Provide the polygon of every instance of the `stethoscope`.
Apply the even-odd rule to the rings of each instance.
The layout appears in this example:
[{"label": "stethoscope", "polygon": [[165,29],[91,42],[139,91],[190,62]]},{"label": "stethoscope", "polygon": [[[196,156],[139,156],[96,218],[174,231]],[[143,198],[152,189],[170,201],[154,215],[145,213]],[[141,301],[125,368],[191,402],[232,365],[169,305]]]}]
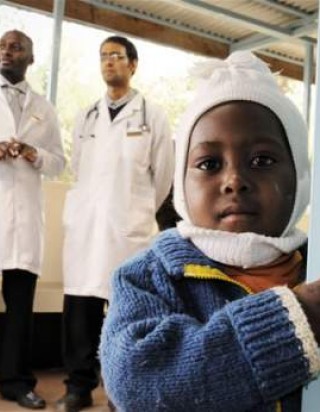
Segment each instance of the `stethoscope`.
[{"label": "stethoscope", "polygon": [[146,101],[144,97],[143,96],[142,100],[141,121],[140,128],[142,132],[146,132],[150,131],[150,129],[147,123],[146,114]]},{"label": "stethoscope", "polygon": [[[82,138],[85,136],[89,136],[91,138],[95,138],[94,129],[96,122],[100,115],[99,106],[99,102],[98,100],[86,114],[83,125],[83,134],[80,134],[79,137]],[[141,121],[138,129],[141,134],[150,131],[150,128],[147,123],[146,108],[146,99],[142,96],[141,110],[140,108],[141,114]]]}]

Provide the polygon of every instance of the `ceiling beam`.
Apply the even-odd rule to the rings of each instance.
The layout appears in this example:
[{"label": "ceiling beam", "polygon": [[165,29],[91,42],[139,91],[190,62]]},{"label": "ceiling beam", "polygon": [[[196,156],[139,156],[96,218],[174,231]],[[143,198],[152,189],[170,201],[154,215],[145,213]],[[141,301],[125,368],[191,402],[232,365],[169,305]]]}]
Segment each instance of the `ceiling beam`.
[{"label": "ceiling beam", "polygon": [[239,41],[235,41],[230,47],[230,51],[232,52],[240,50],[251,50],[253,51],[258,50],[270,45],[271,44],[278,41],[278,39],[274,37],[267,36],[260,34],[256,34],[243,38],[245,39]]},{"label": "ceiling beam", "polygon": [[263,53],[258,52],[260,53],[256,53],[257,55],[267,63],[268,63],[270,67],[273,72],[279,72],[281,75],[286,76],[292,78],[296,80],[302,80],[303,78],[303,66],[298,64],[292,64],[291,62],[287,62],[278,58],[272,57],[263,52]]},{"label": "ceiling beam", "polygon": [[[207,38],[203,38],[201,34],[184,33],[183,31],[164,26],[160,24],[152,23],[136,17],[131,17],[114,11],[108,10],[77,0],[66,0],[65,11],[65,16],[67,20],[76,21],[92,25],[99,29],[124,33],[165,45],[176,48],[193,52],[197,54],[225,58],[229,53],[229,46],[221,41],[214,41]],[[52,13],[53,5],[53,0],[9,0],[6,4],[31,8],[48,13]]]},{"label": "ceiling beam", "polygon": [[[74,21],[79,23],[88,24],[97,28],[123,33],[154,42],[205,56],[223,58],[227,57],[230,51],[228,45],[207,39],[190,33],[186,33],[172,28],[166,27],[160,25],[107,10],[88,4],[78,0],[66,0],[65,13],[65,18],[70,21]],[[281,71],[283,75],[299,80],[303,79],[303,68],[300,64],[283,62],[280,57],[260,55],[271,66],[272,70]],[[52,14],[53,6],[53,0],[11,0],[4,3],[9,5],[25,7],[41,12]]]},{"label": "ceiling beam", "polygon": [[[315,45],[318,41],[314,38],[310,37],[303,37],[307,34],[315,32],[317,29],[317,21],[318,13],[312,13],[308,15],[293,21],[285,27],[291,31],[291,37],[300,37],[305,40],[308,39],[308,43]],[[276,37],[266,36],[260,33],[249,36],[242,40],[235,42],[230,46],[232,51],[248,49],[255,50],[261,49],[275,42],[280,41]],[[262,3],[269,3],[269,0],[263,0]],[[275,3],[272,0],[271,3]],[[286,8],[288,6],[283,6]]]},{"label": "ceiling beam", "polygon": [[199,11],[200,10],[211,13],[216,17],[220,16],[225,20],[231,22],[229,23],[236,22],[242,24],[247,28],[260,33],[283,40],[287,40],[291,41],[294,40],[299,41],[305,43],[311,40],[308,38],[292,38],[292,30],[288,29],[288,28],[270,24],[242,14],[237,13],[231,10],[210,4],[203,1],[197,0],[179,0],[183,3],[189,5],[195,10]]},{"label": "ceiling beam", "polygon": [[303,11],[297,7],[281,3],[277,0],[255,0],[255,2],[265,5],[276,10],[278,10],[284,13],[295,16],[299,18],[304,18],[309,16],[310,14],[306,12]]},{"label": "ceiling beam", "polygon": [[[170,21],[150,13],[149,14],[144,10],[138,10],[132,6],[126,6],[120,5],[108,0],[81,0],[81,1],[100,8],[112,11],[159,24],[188,33],[190,32],[191,28],[176,21]],[[279,41],[279,37],[272,37],[259,34],[257,35],[259,40],[255,39],[254,42],[249,41],[249,46],[246,46],[246,39],[244,43],[228,41],[210,33],[199,31],[199,29],[194,28],[191,32],[202,37],[208,38],[219,43],[223,42],[229,45],[229,52],[251,48],[251,50],[260,50],[263,46],[267,46],[271,43]],[[297,37],[300,42],[315,44],[317,40],[307,37],[301,37],[303,34],[308,33],[309,30],[314,29],[314,21],[317,15],[313,14],[309,15],[303,14],[303,18],[300,18],[286,27],[280,29],[292,34],[289,36],[285,36],[285,39],[292,41],[292,37]],[[196,0],[179,0],[179,2],[187,3],[193,5],[201,4],[199,7],[200,11],[203,12],[202,7],[203,2]],[[206,4],[205,8],[209,8],[211,11],[216,10],[223,10],[223,14],[229,15],[227,10],[214,6]],[[242,20],[246,18],[245,16],[231,12],[233,16]],[[292,59],[292,63],[296,63],[296,59]],[[259,22],[259,28],[261,21],[254,21]],[[279,28],[277,26],[277,33]],[[276,53],[274,57],[277,57]],[[192,8],[196,10],[193,6]]]},{"label": "ceiling beam", "polygon": [[142,19],[146,21],[182,31],[186,33],[194,34],[211,40],[216,41],[227,44],[231,41],[227,39],[222,36],[219,36],[215,33],[208,30],[206,31],[190,25],[185,24],[177,19],[163,18],[154,14],[149,13],[145,10],[138,10],[133,6],[123,6],[115,4],[111,1],[93,0],[79,0],[85,3],[104,9],[111,11],[129,16],[135,18]]},{"label": "ceiling beam", "polygon": [[[232,51],[249,49],[252,50],[256,50],[261,49],[271,44],[279,41],[277,37],[266,36],[262,34],[254,34],[242,40],[235,42],[231,44],[230,49]],[[304,21],[297,21],[293,30],[292,28],[292,37],[300,37],[308,33],[315,31],[317,28],[317,23],[304,24]],[[308,44],[313,45],[317,43],[316,39],[308,37]],[[298,22],[301,24],[297,27]]]}]

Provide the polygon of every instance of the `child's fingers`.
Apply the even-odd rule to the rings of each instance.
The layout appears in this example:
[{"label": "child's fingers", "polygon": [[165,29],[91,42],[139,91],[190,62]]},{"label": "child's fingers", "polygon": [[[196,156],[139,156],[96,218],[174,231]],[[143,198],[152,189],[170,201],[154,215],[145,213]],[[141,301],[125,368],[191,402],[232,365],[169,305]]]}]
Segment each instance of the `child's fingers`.
[{"label": "child's fingers", "polygon": [[320,344],[320,280],[307,284],[302,284],[295,288],[294,287],[294,292],[302,307],[307,317],[311,327],[313,331],[318,344]]}]

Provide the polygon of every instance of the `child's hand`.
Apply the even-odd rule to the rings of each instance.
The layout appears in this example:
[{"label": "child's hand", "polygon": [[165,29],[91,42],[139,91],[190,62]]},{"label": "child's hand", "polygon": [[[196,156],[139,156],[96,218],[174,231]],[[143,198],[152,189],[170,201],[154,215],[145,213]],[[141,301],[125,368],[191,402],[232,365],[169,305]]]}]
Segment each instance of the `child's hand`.
[{"label": "child's hand", "polygon": [[320,346],[320,280],[307,284],[302,284],[293,289],[307,317],[316,339]]}]

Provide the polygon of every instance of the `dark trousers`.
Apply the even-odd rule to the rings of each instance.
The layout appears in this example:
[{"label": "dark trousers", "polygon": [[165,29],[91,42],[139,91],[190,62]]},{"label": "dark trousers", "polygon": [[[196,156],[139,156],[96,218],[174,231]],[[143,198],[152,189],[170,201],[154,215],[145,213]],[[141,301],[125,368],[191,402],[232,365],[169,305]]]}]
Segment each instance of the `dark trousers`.
[{"label": "dark trousers", "polygon": [[86,394],[90,392],[99,385],[100,377],[100,366],[98,358],[98,349],[101,331],[104,315],[105,300],[97,297],[89,297],[66,295],[64,297],[63,320],[63,354],[65,367],[68,377],[65,382],[67,387],[67,391],[82,394]]},{"label": "dark trousers", "polygon": [[33,317],[33,305],[35,290],[38,275],[19,269],[5,270],[2,273],[2,293],[5,305],[4,322],[4,328],[0,333],[2,336],[2,343],[0,353],[0,391],[3,396],[10,399],[15,399],[18,395],[26,393],[33,389],[36,383],[36,380],[31,370],[32,327]]}]

